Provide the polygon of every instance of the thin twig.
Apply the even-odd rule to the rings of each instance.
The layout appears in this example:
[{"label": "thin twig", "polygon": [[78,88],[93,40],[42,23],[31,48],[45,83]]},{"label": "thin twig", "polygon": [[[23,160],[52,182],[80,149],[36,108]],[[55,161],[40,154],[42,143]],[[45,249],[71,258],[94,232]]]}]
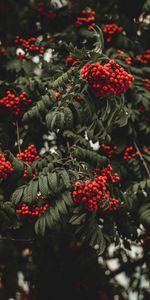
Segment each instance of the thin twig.
[{"label": "thin twig", "polygon": [[23,242],[32,242],[36,240],[34,239],[21,239],[17,238],[5,237],[0,237],[0,241],[3,240],[10,241]]},{"label": "thin twig", "polygon": [[70,157],[71,161],[74,161],[72,154],[71,154],[69,141],[67,141],[66,145],[67,143],[67,147]]},{"label": "thin twig", "polygon": [[135,141],[134,140],[134,145],[136,149],[139,153],[140,160],[141,160],[146,171],[148,176],[149,176],[150,179],[150,171],[140,151],[140,150],[137,145]]},{"label": "thin twig", "polygon": [[17,122],[16,120],[16,129],[17,141],[18,149],[19,153],[21,153],[20,142],[19,127],[18,120]]}]

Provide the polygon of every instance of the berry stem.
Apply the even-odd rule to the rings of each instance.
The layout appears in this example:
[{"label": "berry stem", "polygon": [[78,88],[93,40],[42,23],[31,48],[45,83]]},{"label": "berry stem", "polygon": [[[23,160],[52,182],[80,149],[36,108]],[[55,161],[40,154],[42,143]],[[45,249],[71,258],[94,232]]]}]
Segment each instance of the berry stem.
[{"label": "berry stem", "polygon": [[36,240],[31,238],[27,239],[23,239],[15,238],[7,237],[3,236],[5,237],[0,237],[0,241],[3,240],[11,241],[20,242],[32,242]]},{"label": "berry stem", "polygon": [[134,140],[134,145],[137,152],[138,150],[140,159],[142,162],[144,167],[149,178],[150,178],[150,171],[140,151],[140,150],[137,145],[135,141]]},{"label": "berry stem", "polygon": [[19,127],[18,121],[16,121],[16,122],[16,131],[17,141],[18,149],[19,153],[21,153],[20,142]]}]

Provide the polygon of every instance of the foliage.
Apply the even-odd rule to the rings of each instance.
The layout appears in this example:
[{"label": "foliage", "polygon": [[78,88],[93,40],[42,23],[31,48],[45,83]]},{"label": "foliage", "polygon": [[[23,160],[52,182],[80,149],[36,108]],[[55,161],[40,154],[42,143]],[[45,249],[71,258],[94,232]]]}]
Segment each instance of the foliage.
[{"label": "foliage", "polygon": [[[35,240],[31,249],[39,254],[44,252],[47,244],[56,260],[61,261],[58,250],[62,247],[63,237],[68,239],[65,248],[72,243],[79,246],[82,262],[91,265],[100,255],[103,260],[103,266],[95,266],[95,274],[104,278],[104,285],[100,285],[101,291],[98,292],[98,277],[91,275],[97,278],[92,290],[97,291],[93,299],[115,299],[116,288],[113,280],[110,295],[106,288],[108,279],[104,271],[107,267],[106,262],[109,257],[109,246],[115,242],[114,256],[120,260],[120,269],[126,272],[131,278],[130,286],[134,291],[134,278],[136,267],[145,262],[143,274],[149,274],[149,246],[145,247],[143,235],[149,238],[150,232],[150,150],[149,145],[150,123],[149,111],[150,107],[149,98],[150,92],[148,82],[150,73],[149,34],[149,24],[147,20],[150,8],[149,1],[95,1],[57,1],[46,1],[42,4],[38,1],[16,1],[10,0],[6,3],[2,0],[0,7],[1,36],[0,55],[1,72],[0,89],[0,152],[1,157],[0,168],[0,233],[2,238]],[[93,184],[97,171],[102,176],[108,176],[110,181],[106,183],[108,190],[108,197],[104,202],[103,211],[88,211],[82,200],[75,204],[73,197],[77,182],[86,187],[87,181]],[[127,254],[134,244],[144,247],[142,260],[134,262]],[[104,171],[111,164],[113,174],[119,174],[120,182],[113,182],[112,176]],[[107,210],[110,196],[119,203],[116,210]],[[128,292],[123,293],[120,286],[118,286],[119,299],[128,299]],[[138,280],[136,287],[143,300],[148,291],[140,290],[140,284]],[[83,295],[76,293],[76,297],[84,298],[88,293],[83,283],[81,283]],[[92,260],[85,261],[89,251]],[[35,153],[27,149],[32,144]],[[127,268],[122,256],[126,256]],[[25,157],[22,153],[26,153],[26,161],[20,157]],[[114,280],[113,271],[109,278]],[[8,163],[11,171],[7,171]],[[92,189],[87,191],[92,194]]]}]

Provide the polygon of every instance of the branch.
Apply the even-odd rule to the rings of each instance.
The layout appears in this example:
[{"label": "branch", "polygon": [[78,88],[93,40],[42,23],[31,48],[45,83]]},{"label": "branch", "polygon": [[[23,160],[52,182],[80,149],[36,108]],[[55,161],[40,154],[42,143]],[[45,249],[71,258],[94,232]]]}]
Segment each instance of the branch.
[{"label": "branch", "polygon": [[17,238],[5,237],[0,237],[0,241],[4,240],[9,241],[22,242],[32,242],[36,240],[34,239],[30,239],[32,238],[28,239],[21,239]]},{"label": "branch", "polygon": [[17,142],[19,154],[20,152],[21,154],[20,141],[19,128],[18,121],[16,121],[16,128]]},{"label": "branch", "polygon": [[139,153],[139,155],[141,162],[142,162],[148,176],[150,179],[150,171],[140,151],[140,150],[137,145],[135,141],[134,140],[134,145],[136,149]]}]

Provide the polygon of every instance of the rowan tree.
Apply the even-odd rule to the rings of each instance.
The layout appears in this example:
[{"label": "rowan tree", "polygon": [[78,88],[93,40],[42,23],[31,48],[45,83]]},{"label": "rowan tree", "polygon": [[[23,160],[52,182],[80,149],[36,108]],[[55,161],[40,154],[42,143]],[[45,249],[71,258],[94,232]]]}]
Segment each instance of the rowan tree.
[{"label": "rowan tree", "polygon": [[[50,299],[58,300],[63,296],[67,299],[130,299],[132,291],[138,294],[137,299],[147,299],[150,289],[142,284],[149,278],[150,231],[150,147],[149,143],[150,129],[149,105],[150,87],[150,78],[149,21],[150,1],[127,0],[45,1],[1,1],[0,5],[1,22],[0,31],[1,35],[0,56],[1,73],[0,88],[0,228],[1,239],[2,299],[13,298],[19,290],[16,275],[19,269],[23,268],[30,286],[30,293],[25,294],[21,293],[19,299]],[[128,288],[116,280],[116,275],[124,272],[128,281]],[[116,259],[118,266],[114,271],[109,264],[110,259]],[[141,251],[138,257],[132,255],[134,246]],[[26,259],[21,254],[27,248],[29,252]],[[12,275],[14,282],[10,281]]]}]

